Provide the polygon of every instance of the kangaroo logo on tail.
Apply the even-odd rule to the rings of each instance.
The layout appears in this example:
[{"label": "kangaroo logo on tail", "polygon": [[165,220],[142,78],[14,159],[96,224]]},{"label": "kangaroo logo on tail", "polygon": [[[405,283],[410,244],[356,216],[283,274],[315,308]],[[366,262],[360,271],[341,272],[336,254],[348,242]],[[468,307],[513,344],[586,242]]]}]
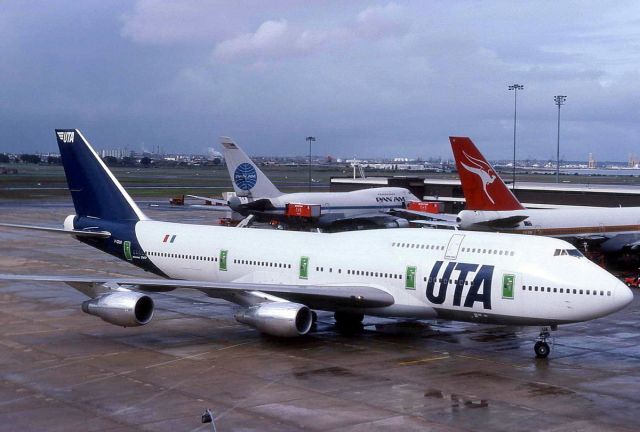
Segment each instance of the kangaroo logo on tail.
[{"label": "kangaroo logo on tail", "polygon": [[465,206],[467,210],[489,210],[493,211],[508,210],[519,210],[524,208],[505,184],[491,165],[468,137],[450,137],[451,144],[465,199]]},{"label": "kangaroo logo on tail", "polygon": [[484,192],[493,205],[496,203],[489,193],[487,189],[487,186],[495,181],[497,177],[493,171],[490,165],[482,160],[473,157],[468,154],[463,150],[462,153],[473,166],[469,166],[462,161],[459,162],[465,169],[478,176],[482,182]]}]

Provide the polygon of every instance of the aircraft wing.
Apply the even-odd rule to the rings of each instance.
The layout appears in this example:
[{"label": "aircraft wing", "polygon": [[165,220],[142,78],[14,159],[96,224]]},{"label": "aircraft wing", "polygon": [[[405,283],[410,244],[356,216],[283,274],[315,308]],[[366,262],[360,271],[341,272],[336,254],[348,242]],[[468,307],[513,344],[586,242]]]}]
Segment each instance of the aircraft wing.
[{"label": "aircraft wing", "polygon": [[200,210],[220,212],[228,212],[233,210],[227,205],[217,205],[195,204],[175,205],[160,203],[149,203],[148,207],[155,210],[183,211],[196,210]]},{"label": "aircraft wing", "polygon": [[14,228],[36,230],[56,233],[60,233],[73,235],[79,237],[83,237],[106,238],[111,237],[111,233],[107,231],[94,231],[74,230],[70,230],[62,228],[48,227],[27,225],[6,223],[0,223],[0,227]]},{"label": "aircraft wing", "polygon": [[416,219],[409,221],[413,224],[434,227],[447,228],[454,229],[458,229],[460,224],[455,221],[435,220]]},{"label": "aircraft wing", "polygon": [[394,297],[382,289],[368,285],[308,285],[286,284],[270,284],[235,282],[218,282],[183,280],[128,278],[58,276],[44,275],[22,275],[0,274],[0,281],[18,281],[63,282],[91,297],[94,297],[110,290],[127,289],[155,292],[165,292],[178,288],[195,289],[201,291],[211,297],[227,298],[235,293],[252,292],[257,291],[270,294],[290,301],[302,303],[313,309],[332,309],[337,307],[362,308],[382,307],[395,304]]},{"label": "aircraft wing", "polygon": [[228,202],[225,200],[220,199],[203,197],[195,195],[185,195],[185,196],[190,198],[202,200],[206,202],[207,203],[212,203],[206,205],[219,206],[227,206]]},{"label": "aircraft wing", "polygon": [[432,220],[447,222],[456,222],[457,214],[439,213],[433,213],[416,210],[413,210],[405,208],[395,208],[388,211],[392,214],[397,215],[410,215]]},{"label": "aircraft wing", "polygon": [[633,252],[637,252],[640,247],[640,233],[622,233],[611,236],[602,235],[602,239],[599,243],[600,250],[605,253],[610,253]]}]

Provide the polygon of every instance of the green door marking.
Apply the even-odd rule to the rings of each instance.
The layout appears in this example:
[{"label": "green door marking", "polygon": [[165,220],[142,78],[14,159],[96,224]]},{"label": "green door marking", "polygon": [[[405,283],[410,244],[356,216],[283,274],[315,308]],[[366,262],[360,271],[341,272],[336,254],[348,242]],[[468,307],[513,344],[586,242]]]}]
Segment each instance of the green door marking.
[{"label": "green door marking", "polygon": [[503,274],[502,299],[514,299],[514,287],[515,275],[511,274]]},{"label": "green door marking", "polygon": [[309,257],[304,256],[300,258],[299,273],[299,278],[302,279],[308,279],[308,271]]},{"label": "green door marking", "polygon": [[228,251],[226,250],[220,250],[219,263],[219,270],[222,271],[227,271],[227,259]]},{"label": "green door marking", "polygon": [[131,246],[131,242],[129,241],[124,241],[123,244],[124,254],[126,259],[130,261],[132,260]]},{"label": "green door marking", "polygon": [[412,290],[416,289],[416,267],[414,266],[407,266],[406,268],[406,272],[405,285],[406,289],[412,289]]}]

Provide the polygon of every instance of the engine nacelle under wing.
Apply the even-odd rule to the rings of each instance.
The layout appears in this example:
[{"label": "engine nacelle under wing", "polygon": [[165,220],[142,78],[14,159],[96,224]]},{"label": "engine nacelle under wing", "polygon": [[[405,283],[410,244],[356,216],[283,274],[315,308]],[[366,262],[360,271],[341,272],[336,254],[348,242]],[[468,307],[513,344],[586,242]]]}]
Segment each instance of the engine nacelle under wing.
[{"label": "engine nacelle under wing", "polygon": [[97,316],[109,323],[126,327],[142,326],[148,324],[153,317],[154,303],[150,297],[141,293],[129,291],[117,291],[104,294],[100,296],[82,303],[82,310],[86,313]]},{"label": "engine nacelle under wing", "polygon": [[241,323],[246,324],[255,328],[261,332],[275,336],[284,337],[293,337],[303,335],[309,332],[313,322],[312,311],[306,306],[301,304],[290,302],[269,302],[250,307],[235,315],[236,320]]}]

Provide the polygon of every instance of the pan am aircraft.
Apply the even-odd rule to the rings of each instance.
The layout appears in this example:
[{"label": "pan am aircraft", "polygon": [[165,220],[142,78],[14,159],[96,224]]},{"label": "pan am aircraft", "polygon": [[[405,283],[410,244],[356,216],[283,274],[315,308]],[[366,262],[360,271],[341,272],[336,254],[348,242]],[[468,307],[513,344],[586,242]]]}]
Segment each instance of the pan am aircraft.
[{"label": "pan am aircraft", "polygon": [[534,348],[538,358],[549,355],[548,327],[598,318],[619,310],[631,302],[633,295],[626,286],[604,270],[581,256],[577,250],[561,239],[475,232],[409,229],[355,231],[329,234],[192,225],[151,220],[141,211],[77,129],[55,130],[76,214],[65,218],[63,233],[163,278],[113,278],[102,276],[66,276],[0,275],[2,280],[63,282],[91,297],[82,304],[82,310],[115,325],[136,326],[150,323],[154,310],[154,302],[148,293],[168,291],[178,288],[196,289],[211,297],[226,299],[243,307],[235,319],[265,333],[278,336],[295,336],[309,333],[313,323],[314,310],[334,311],[337,323],[359,323],[365,315],[427,319],[445,319],[484,323],[543,326]]},{"label": "pan am aircraft", "polygon": [[594,207],[564,207],[552,209],[530,209],[524,208],[470,139],[466,137],[450,137],[451,144],[466,202],[466,208],[458,214],[457,222],[461,229],[469,230],[494,231],[551,236],[565,239],[569,241],[597,245],[602,252],[611,254],[640,249],[640,207],[616,207],[612,208]]},{"label": "pan am aircraft", "polygon": [[[316,227],[329,231],[348,230],[372,228],[388,228],[409,227],[409,222],[405,216],[415,217],[416,213],[402,214],[402,210],[410,202],[421,201],[406,188],[390,187],[373,188],[346,192],[314,192],[282,193],[236,143],[231,138],[221,137],[222,150],[236,195],[227,202],[191,195],[187,196],[219,204],[227,204],[230,209],[244,216],[252,215],[257,221],[267,222],[277,220],[287,225],[301,225],[309,227]],[[221,206],[199,206],[198,208],[210,210],[222,210]],[[429,213],[422,213],[417,216],[426,217],[434,216]],[[304,211],[308,212],[302,217],[298,214]]]}]

